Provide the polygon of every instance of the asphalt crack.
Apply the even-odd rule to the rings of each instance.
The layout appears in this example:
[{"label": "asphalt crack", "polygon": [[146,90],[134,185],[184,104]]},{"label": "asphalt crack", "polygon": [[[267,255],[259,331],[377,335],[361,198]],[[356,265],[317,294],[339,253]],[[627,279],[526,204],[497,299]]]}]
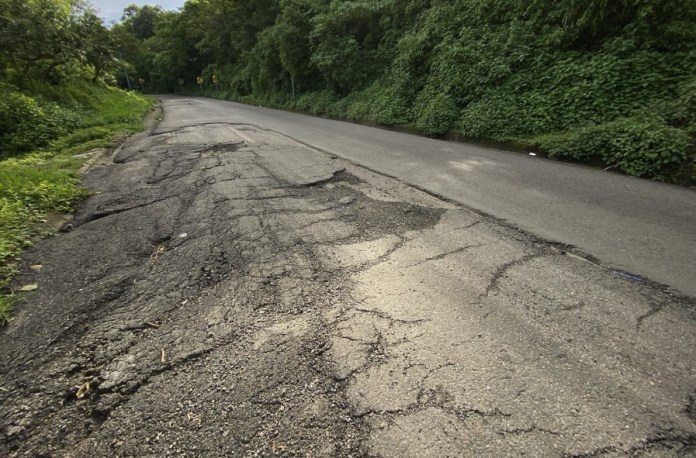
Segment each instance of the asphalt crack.
[{"label": "asphalt crack", "polygon": [[673,451],[682,456],[690,456],[690,454],[696,453],[696,435],[690,434],[669,429],[667,430],[659,431],[653,435],[648,437],[629,446],[608,445],[584,452],[572,453],[564,453],[562,458],[591,458],[618,453],[622,453],[628,456],[639,456],[644,452],[653,451],[661,449],[665,451],[669,450]]},{"label": "asphalt crack", "polygon": [[484,246],[483,244],[477,244],[473,245],[469,245],[461,247],[456,248],[450,251],[445,252],[440,254],[428,257],[418,262],[410,264],[404,265],[403,268],[410,268],[420,266],[424,264],[429,262],[441,260],[447,257],[463,253],[469,250],[474,248],[478,248]]},{"label": "asphalt crack", "polygon": [[509,261],[497,267],[486,286],[484,291],[479,298],[479,302],[490,295],[494,291],[496,290],[500,281],[506,276],[507,272],[514,268],[522,265],[542,256],[546,256],[546,253],[536,252],[522,256],[521,258]]}]

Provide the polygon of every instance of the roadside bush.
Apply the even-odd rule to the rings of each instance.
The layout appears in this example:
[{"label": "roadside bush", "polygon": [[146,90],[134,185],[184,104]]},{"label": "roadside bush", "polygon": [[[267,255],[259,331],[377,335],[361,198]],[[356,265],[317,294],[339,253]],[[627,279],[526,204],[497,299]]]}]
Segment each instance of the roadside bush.
[{"label": "roadside bush", "polygon": [[384,82],[379,80],[369,88],[357,94],[357,101],[353,104],[362,103],[364,107],[360,116],[356,115],[360,112],[351,106],[349,112],[354,110],[356,120],[366,120],[373,123],[384,125],[395,125],[404,124],[409,121],[409,105],[399,91],[397,87]]},{"label": "roadside bush", "polygon": [[353,93],[352,102],[346,106],[346,119],[353,121],[368,121],[371,102],[362,92]]},{"label": "roadside bush", "polygon": [[643,176],[663,180],[667,180],[681,164],[686,162],[689,137],[684,131],[667,125],[659,118],[622,118],[608,123],[581,128],[567,133],[542,136],[536,139],[537,148],[550,156],[581,161],[598,158],[608,165],[633,176]]},{"label": "roadside bush", "polygon": [[311,105],[309,109],[309,112],[314,115],[322,115],[328,112],[331,104],[335,101],[337,97],[330,91],[321,91],[312,93],[313,95]]},{"label": "roadside bush", "polygon": [[696,78],[692,78],[683,82],[678,86],[677,97],[670,101],[665,102],[658,106],[658,113],[669,122],[670,125],[681,127],[692,137],[696,138]]},{"label": "roadside bush", "polygon": [[24,94],[10,90],[0,100],[0,152],[0,157],[6,157],[23,153],[33,149],[46,146],[54,139],[74,128],[80,120],[78,116],[52,102],[43,102]]},{"label": "roadside bush", "polygon": [[330,91],[326,90],[322,91],[304,93],[289,105],[294,109],[300,111],[307,112],[314,115],[324,115],[329,113],[331,105],[339,98]]},{"label": "roadside bush", "polygon": [[463,111],[455,129],[467,137],[478,139],[484,138],[502,141],[525,138],[542,132],[558,130],[554,128],[558,120],[554,116],[556,111],[548,100],[549,96],[538,92],[530,92],[519,95],[504,93],[500,91],[472,104]]},{"label": "roadside bush", "polygon": [[430,94],[421,94],[418,104],[423,108],[417,109],[416,118],[416,127],[424,133],[428,135],[441,135],[453,129],[459,116],[459,110],[455,103],[448,94],[440,92],[431,97]]},{"label": "roadside bush", "polygon": [[328,106],[327,116],[338,119],[348,119],[348,112],[351,106],[354,102],[356,98],[356,93],[352,93],[344,98],[340,98],[336,100]]},{"label": "roadside bush", "polygon": [[57,86],[33,83],[26,93],[6,84],[0,84],[0,91],[4,93],[0,100],[0,159],[20,155],[39,149],[46,148],[59,150],[80,144],[87,140],[95,140],[100,139],[102,144],[112,138],[116,131],[129,130],[140,123],[143,112],[151,103],[134,93],[127,93],[100,83],[94,84],[78,79]]}]

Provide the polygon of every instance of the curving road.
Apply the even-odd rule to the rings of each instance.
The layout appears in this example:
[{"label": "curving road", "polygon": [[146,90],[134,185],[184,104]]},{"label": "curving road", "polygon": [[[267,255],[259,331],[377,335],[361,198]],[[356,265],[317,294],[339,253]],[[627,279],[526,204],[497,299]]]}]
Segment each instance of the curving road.
[{"label": "curving road", "polygon": [[[599,259],[605,264],[670,286],[687,295],[696,296],[696,192],[690,189],[628,177],[585,167],[489,148],[432,139],[354,124],[230,102],[201,98],[179,98],[164,96],[178,124],[187,119],[192,123],[224,121],[234,123],[245,123],[276,130],[297,140],[411,184],[513,224],[545,239],[571,245]],[[168,126],[165,118],[162,128]]]}]

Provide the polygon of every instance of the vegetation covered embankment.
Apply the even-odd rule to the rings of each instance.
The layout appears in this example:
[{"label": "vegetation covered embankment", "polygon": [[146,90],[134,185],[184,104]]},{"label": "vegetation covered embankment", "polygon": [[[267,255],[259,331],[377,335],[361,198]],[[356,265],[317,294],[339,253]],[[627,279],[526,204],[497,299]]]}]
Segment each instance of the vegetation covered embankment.
[{"label": "vegetation covered embankment", "polygon": [[196,92],[234,100],[383,125],[409,125],[430,136],[451,132],[469,138],[511,142],[562,159],[597,163],[631,175],[687,184],[696,182],[696,157],[694,150],[696,111],[696,0],[621,0],[609,2],[594,0],[409,0],[334,1],[322,0],[189,0],[179,12],[166,12],[154,7],[130,8],[123,24],[116,27],[130,39],[124,51],[149,90]]},{"label": "vegetation covered embankment", "polygon": [[9,286],[17,267],[18,255],[37,237],[50,233],[50,226],[41,223],[49,214],[69,212],[87,193],[80,185],[78,170],[87,158],[82,153],[94,148],[109,146],[119,135],[141,129],[143,115],[152,104],[149,100],[107,85],[101,78],[118,63],[113,56],[115,48],[105,49],[101,64],[87,57],[93,47],[109,44],[109,32],[91,11],[83,9],[73,2],[46,0],[30,1],[0,0],[0,130],[0,326],[9,320],[11,308],[17,297]]}]

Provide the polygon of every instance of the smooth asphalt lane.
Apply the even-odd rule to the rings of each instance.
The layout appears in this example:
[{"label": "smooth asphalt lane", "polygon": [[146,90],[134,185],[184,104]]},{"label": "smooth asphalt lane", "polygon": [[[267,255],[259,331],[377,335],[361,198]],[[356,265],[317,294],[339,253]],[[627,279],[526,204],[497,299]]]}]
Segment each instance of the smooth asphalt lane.
[{"label": "smooth asphalt lane", "polygon": [[[515,225],[542,238],[574,246],[611,266],[669,286],[684,294],[696,297],[696,192],[691,189],[624,176],[583,166],[569,164],[497,149],[434,139],[355,124],[231,102],[203,98],[160,96],[169,108],[177,110],[177,123],[188,117],[193,125],[211,122],[245,123],[279,132],[299,141],[379,172],[384,173]],[[167,130],[166,118],[158,129]]]}]

